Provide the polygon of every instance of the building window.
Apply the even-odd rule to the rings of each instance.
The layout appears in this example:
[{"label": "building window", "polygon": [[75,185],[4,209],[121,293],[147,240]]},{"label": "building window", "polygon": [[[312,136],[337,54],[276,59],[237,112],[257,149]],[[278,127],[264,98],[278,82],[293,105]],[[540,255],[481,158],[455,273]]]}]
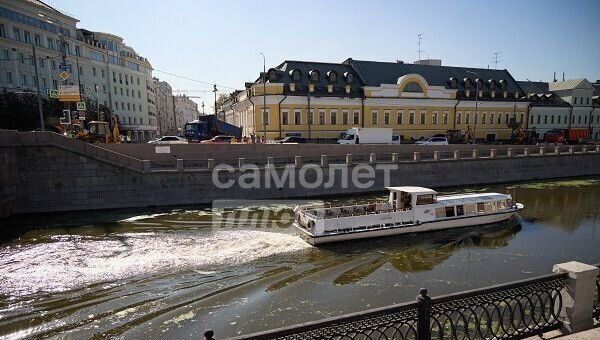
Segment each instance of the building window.
[{"label": "building window", "polygon": [[557,116],[557,123],[560,124],[561,124],[561,116]]},{"label": "building window", "polygon": [[39,34],[34,34],[34,42],[35,46],[41,47],[41,39]]},{"label": "building window", "polygon": [[81,65],[80,67],[79,65],[78,70],[79,75],[83,75],[83,69]]},{"label": "building window", "polygon": [[532,115],[530,117],[530,124],[533,124],[534,122],[534,117],[536,116]]},{"label": "building window", "polygon": [[311,110],[308,110],[307,115],[307,124],[312,125],[314,124],[313,117],[314,110],[313,109],[309,109]]},{"label": "building window", "polygon": [[21,75],[21,84],[22,86],[26,86],[27,84],[27,79],[26,75]]},{"label": "building window", "polygon": [[474,124],[478,124],[479,122],[479,112],[476,111],[474,114]]},{"label": "building window", "polygon": [[126,96],[130,97],[129,96],[129,89],[126,89]]},{"label": "building window", "polygon": [[435,125],[437,124],[437,120],[438,112],[433,112],[432,115],[432,124]]},{"label": "building window", "polygon": [[378,123],[378,111],[374,110],[372,112],[372,125],[377,125]]},{"label": "building window", "polygon": [[418,83],[414,82],[410,82],[403,88],[403,92],[422,93],[423,91],[421,87]]},{"label": "building window", "polygon": [[519,116],[519,122],[522,123],[524,122],[524,115],[522,112]]},{"label": "building window", "polygon": [[39,63],[40,67],[44,68],[45,66],[44,58],[42,57],[39,58]]},{"label": "building window", "polygon": [[6,38],[6,32],[5,25],[2,23],[0,23],[0,37]]},{"label": "building window", "polygon": [[123,88],[121,86],[120,91],[120,95],[123,96],[124,94]]},{"label": "building window", "polygon": [[45,46],[49,49],[55,50],[54,49],[54,42],[52,38],[48,37],[47,40],[47,46]]},{"label": "building window", "polygon": [[18,55],[18,59],[22,65],[23,63],[24,65],[25,60],[24,62],[24,57],[23,53],[19,52],[18,51],[17,57]]},{"label": "building window", "polygon": [[94,67],[93,66],[92,71],[94,78],[97,74],[96,73],[96,68]]},{"label": "building window", "polygon": [[53,89],[58,89],[58,80],[54,79],[52,81],[53,85]]},{"label": "building window", "polygon": [[446,125],[448,124],[448,112],[446,111],[444,112],[443,113],[443,124]]},{"label": "building window", "polygon": [[584,123],[587,124],[587,116],[585,116],[584,119]]},{"label": "building window", "polygon": [[288,111],[282,111],[282,114],[281,119],[282,125],[287,125],[289,124],[288,117]]},{"label": "building window", "polygon": [[127,103],[127,110],[131,110],[131,106],[130,103]]},{"label": "building window", "polygon": [[390,112],[391,111],[388,110],[384,111],[384,123],[385,125],[389,125],[390,123]]},{"label": "building window", "polygon": [[333,125],[337,125],[337,110],[333,109],[331,109],[330,112],[330,124]]},{"label": "building window", "polygon": [[3,52],[3,57],[7,62],[10,58],[10,53],[8,49],[4,49]]},{"label": "building window", "polygon": [[319,109],[319,124],[321,125],[325,125],[325,110],[323,109]]},{"label": "building window", "polygon": [[56,70],[56,62],[55,60],[51,60],[51,68],[54,70]]},{"label": "building window", "polygon": [[105,78],[105,73],[103,69],[101,69],[101,78]]},{"label": "building window", "polygon": [[505,124],[507,124],[507,126],[510,122],[510,117],[509,113],[505,113]]},{"label": "building window", "polygon": [[31,67],[32,66],[34,66],[36,61],[35,60],[33,56],[34,55],[29,55],[29,59]]},{"label": "building window", "polygon": [[551,124],[554,124],[554,115],[552,115],[551,118]]},{"label": "building window", "polygon": [[414,125],[415,121],[415,112],[413,111],[409,111],[409,125]]},{"label": "building window", "polygon": [[124,106],[125,108],[124,103],[124,102],[121,102],[121,109],[124,110]]},{"label": "building window", "polygon": [[402,125],[403,123],[403,112],[402,110],[398,110],[397,113],[397,123],[398,125]]},{"label": "building window", "polygon": [[489,124],[493,124],[494,122],[494,113],[490,113],[489,116]]},{"label": "building window", "polygon": [[342,113],[342,124],[346,126],[349,125],[349,111],[347,110],[343,110]]},{"label": "building window", "polygon": [[462,113],[461,112],[457,112],[456,115],[456,124],[460,124],[462,123],[462,119],[461,121],[462,118],[461,115],[462,117]]},{"label": "building window", "polygon": [[577,97],[574,97],[573,103],[574,105],[577,104]]},{"label": "building window", "polygon": [[142,105],[140,104],[138,104],[138,108],[141,113],[142,111]]},{"label": "building window", "polygon": [[484,112],[483,111],[481,119],[481,123],[484,124],[486,123],[486,116],[487,114],[488,113]]},{"label": "building window", "polygon": [[587,104],[589,105],[590,103],[590,98],[588,97],[587,96],[586,103]]},{"label": "building window", "polygon": [[354,111],[353,114],[353,124],[357,125],[360,124],[360,111]]},{"label": "building window", "polygon": [[544,124],[548,124],[548,117],[546,114],[544,117]]},{"label": "building window", "polygon": [[13,27],[13,39],[18,41],[22,41],[21,34],[19,29],[15,27]]},{"label": "building window", "polygon": [[420,114],[420,124],[422,125],[426,124],[426,111],[421,111]]},{"label": "building window", "polygon": [[11,83],[13,82],[12,78],[12,74],[11,72],[7,72],[5,73],[6,77],[6,81],[7,83]]},{"label": "building window", "polygon": [[470,112],[466,112],[465,115],[465,124],[470,124]]},{"label": "building window", "polygon": [[301,111],[300,109],[296,109],[294,112],[294,124],[297,125],[301,125]]},{"label": "building window", "polygon": [[141,98],[141,91],[138,90],[138,98],[142,99]]}]

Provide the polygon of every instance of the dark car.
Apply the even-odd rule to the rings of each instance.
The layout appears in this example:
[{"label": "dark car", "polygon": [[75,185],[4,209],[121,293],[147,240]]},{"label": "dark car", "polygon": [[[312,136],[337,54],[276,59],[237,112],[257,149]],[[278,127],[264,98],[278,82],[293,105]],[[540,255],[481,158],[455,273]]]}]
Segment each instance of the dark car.
[{"label": "dark car", "polygon": [[275,142],[278,143],[283,144],[292,143],[296,144],[297,143],[306,143],[306,139],[302,137],[296,136],[288,136],[281,140]]}]

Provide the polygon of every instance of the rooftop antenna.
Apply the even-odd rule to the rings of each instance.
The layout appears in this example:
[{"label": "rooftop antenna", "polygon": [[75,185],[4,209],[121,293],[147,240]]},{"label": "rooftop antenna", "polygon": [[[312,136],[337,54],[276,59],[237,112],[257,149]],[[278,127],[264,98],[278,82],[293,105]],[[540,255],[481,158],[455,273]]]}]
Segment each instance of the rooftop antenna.
[{"label": "rooftop antenna", "polygon": [[418,60],[421,60],[421,51],[422,53],[421,46],[421,42],[423,38],[423,34],[421,33],[419,33],[418,36]]},{"label": "rooftop antenna", "polygon": [[493,53],[494,55],[494,60],[492,62],[494,65],[494,69],[497,69],[498,63],[502,62],[504,60],[500,60],[499,57],[501,53],[501,51],[498,51]]}]

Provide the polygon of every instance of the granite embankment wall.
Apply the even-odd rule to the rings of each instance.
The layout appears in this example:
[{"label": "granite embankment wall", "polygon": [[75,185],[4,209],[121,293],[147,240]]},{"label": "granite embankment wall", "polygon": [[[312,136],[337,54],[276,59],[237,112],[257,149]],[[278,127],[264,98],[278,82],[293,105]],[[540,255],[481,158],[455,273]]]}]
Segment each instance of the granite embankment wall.
[{"label": "granite embankment wall", "polygon": [[[188,167],[186,160],[174,161],[173,169],[154,168],[151,161],[134,158],[102,147],[78,142],[50,132],[18,133],[0,130],[0,150],[5,161],[2,167],[2,206],[0,218],[11,214],[117,208],[197,204],[208,204],[217,199],[256,199],[304,197],[350,193],[382,191],[385,185],[419,185],[433,187],[485,184],[535,179],[596,175],[600,175],[600,154],[595,147],[588,146],[586,151],[580,146],[574,149],[562,147],[556,155],[554,148],[546,148],[544,156],[539,154],[539,148],[518,151],[513,150],[511,155],[490,157],[490,150],[478,149],[476,157],[468,146],[448,146],[434,158],[433,153],[437,148],[420,149],[422,158],[417,160],[397,158],[393,164],[389,157],[375,157],[378,163],[397,166],[395,170],[390,170],[389,183],[385,183],[385,169],[376,169],[373,184],[368,186],[359,185],[341,175],[345,170],[350,175],[359,166],[355,160],[349,164],[329,162],[325,164],[312,164],[312,169],[279,165],[266,169],[262,166],[256,170],[213,171],[214,163],[209,162],[203,167]],[[243,188],[250,174],[259,174],[258,187]],[[266,178],[284,178],[284,171],[288,177],[279,187],[273,180],[268,188],[264,184]],[[226,189],[218,188],[213,177],[221,183],[232,181],[233,185]],[[315,183],[322,174],[322,185],[312,188],[302,184]],[[453,159],[452,148],[461,149],[459,153],[460,160]],[[282,149],[274,149],[272,157],[282,156]],[[226,153],[228,149],[222,148],[221,155]]]}]

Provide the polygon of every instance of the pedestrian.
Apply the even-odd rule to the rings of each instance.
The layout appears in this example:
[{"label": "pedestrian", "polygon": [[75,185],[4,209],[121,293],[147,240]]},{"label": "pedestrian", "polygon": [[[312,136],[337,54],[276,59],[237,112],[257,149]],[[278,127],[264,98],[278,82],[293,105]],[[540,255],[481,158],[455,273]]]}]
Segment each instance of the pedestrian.
[{"label": "pedestrian", "polygon": [[359,138],[358,134],[355,139],[355,144],[360,144]]}]

